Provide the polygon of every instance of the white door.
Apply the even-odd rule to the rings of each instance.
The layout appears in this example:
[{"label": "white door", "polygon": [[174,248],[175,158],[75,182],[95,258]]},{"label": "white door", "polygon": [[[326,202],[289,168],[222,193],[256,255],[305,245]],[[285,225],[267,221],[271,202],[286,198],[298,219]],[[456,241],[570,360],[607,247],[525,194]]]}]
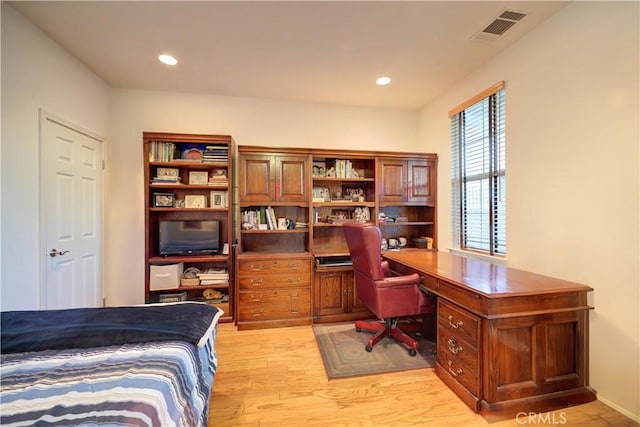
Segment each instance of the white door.
[{"label": "white door", "polygon": [[102,284],[102,142],[87,132],[81,131],[45,112],[41,112],[40,125],[41,213],[40,217],[43,269],[40,301],[43,309],[51,309],[101,306],[103,297]]}]

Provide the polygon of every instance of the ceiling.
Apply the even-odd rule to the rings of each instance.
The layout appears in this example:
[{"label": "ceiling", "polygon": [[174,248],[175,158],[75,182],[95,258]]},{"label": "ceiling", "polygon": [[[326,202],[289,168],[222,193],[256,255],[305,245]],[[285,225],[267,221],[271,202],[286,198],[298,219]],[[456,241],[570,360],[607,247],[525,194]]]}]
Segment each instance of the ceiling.
[{"label": "ceiling", "polygon": [[[566,1],[296,1],[282,2],[260,1],[123,1],[21,1],[10,4],[114,88],[185,92],[231,96],[268,98],[347,105],[418,110],[565,6]],[[528,15],[494,41],[480,41],[471,39],[506,10],[524,11]],[[180,62],[174,67],[163,65],[156,59],[160,53],[172,53]],[[390,76],[393,82],[383,87],[375,86],[375,80],[382,75]]]}]

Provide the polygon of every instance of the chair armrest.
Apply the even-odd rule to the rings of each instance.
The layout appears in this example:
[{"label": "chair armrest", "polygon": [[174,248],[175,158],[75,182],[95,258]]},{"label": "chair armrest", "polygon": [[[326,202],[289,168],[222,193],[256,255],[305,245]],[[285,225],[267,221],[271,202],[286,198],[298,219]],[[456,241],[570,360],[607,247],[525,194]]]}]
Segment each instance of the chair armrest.
[{"label": "chair armrest", "polygon": [[375,281],[376,288],[384,288],[402,286],[417,286],[421,281],[420,276],[416,273],[411,273],[413,274],[399,276],[385,277],[384,279]]},{"label": "chair armrest", "polygon": [[381,261],[381,266],[383,273],[385,277],[391,277],[392,275],[388,261],[384,260],[385,261]]}]

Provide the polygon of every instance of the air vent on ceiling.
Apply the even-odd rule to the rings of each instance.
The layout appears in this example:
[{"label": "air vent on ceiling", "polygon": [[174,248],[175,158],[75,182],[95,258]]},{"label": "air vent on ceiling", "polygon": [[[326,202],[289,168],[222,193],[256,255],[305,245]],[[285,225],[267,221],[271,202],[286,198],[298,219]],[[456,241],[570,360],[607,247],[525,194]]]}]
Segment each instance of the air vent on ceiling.
[{"label": "air vent on ceiling", "polygon": [[526,15],[526,13],[510,10],[505,10],[481,31],[472,36],[472,40],[493,41],[497,39],[518,22],[522,20]]}]

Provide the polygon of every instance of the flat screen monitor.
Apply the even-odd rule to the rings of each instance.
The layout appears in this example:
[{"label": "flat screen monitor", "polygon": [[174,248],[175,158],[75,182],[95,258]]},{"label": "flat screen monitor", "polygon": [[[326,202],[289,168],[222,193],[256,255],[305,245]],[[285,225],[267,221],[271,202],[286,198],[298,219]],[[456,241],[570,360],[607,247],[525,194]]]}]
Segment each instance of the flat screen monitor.
[{"label": "flat screen monitor", "polygon": [[159,228],[159,251],[160,255],[200,255],[217,253],[220,248],[220,224],[218,220],[189,220],[185,221],[160,221]]}]

